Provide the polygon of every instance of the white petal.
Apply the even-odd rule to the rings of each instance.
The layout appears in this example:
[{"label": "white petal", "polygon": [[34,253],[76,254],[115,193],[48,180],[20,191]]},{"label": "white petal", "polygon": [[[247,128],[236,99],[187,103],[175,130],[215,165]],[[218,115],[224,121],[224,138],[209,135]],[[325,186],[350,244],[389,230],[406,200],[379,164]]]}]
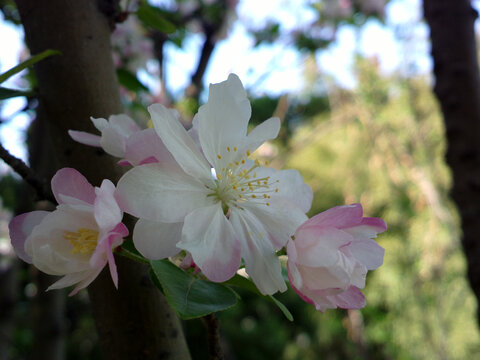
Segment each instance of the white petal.
[{"label": "white petal", "polygon": [[9,222],[9,232],[12,245],[18,257],[28,263],[32,263],[31,253],[32,254],[30,241],[26,241],[32,232],[34,227],[41,223],[41,221],[50,213],[46,211],[33,211],[31,212],[22,214],[15,217]]},{"label": "white petal", "polygon": [[[198,114],[198,129],[201,146],[207,160],[213,165],[217,163],[219,155],[223,157],[228,157],[227,147],[233,148],[236,147],[240,148],[246,136],[248,123],[251,115],[251,108],[246,93],[238,76],[231,73],[226,81],[216,84],[211,84],[209,88],[209,98],[207,103],[200,107]],[[228,163],[231,159],[225,159]]]},{"label": "white petal", "polygon": [[48,287],[47,290],[52,290],[64,288],[73,285],[86,279],[91,277],[93,273],[97,274],[98,276],[99,271],[96,269],[90,269],[84,271],[67,274],[57,281]]},{"label": "white petal", "polygon": [[160,222],[181,222],[185,216],[193,210],[208,205],[213,201],[211,197],[207,197],[209,190],[201,183],[192,177],[181,171],[174,171],[170,169],[165,169],[159,164],[146,164],[134,168],[127,172],[119,181],[117,185],[116,197],[120,206],[124,211],[137,217]]},{"label": "white petal", "polygon": [[108,122],[106,119],[102,118],[94,118],[92,117],[90,118],[95,127],[101,132],[106,128],[109,126]]},{"label": "white petal", "polygon": [[235,274],[240,265],[240,247],[239,242],[232,226],[223,213],[220,203],[197,209],[185,217],[185,221],[182,233],[182,239],[177,245],[177,247],[189,251],[192,255],[194,262],[210,280],[218,282],[226,281]]},{"label": "white petal", "polygon": [[266,141],[274,139],[278,136],[281,124],[279,118],[274,117],[266,120],[262,123],[257,126],[248,134],[242,147],[245,151],[248,150],[251,152],[253,152],[261,145]]},{"label": "white petal", "polygon": [[383,260],[385,249],[379,245],[373,240],[369,239],[367,240],[355,241],[351,243],[348,247],[355,259],[365,266],[369,270],[373,270],[378,268],[383,264]]},{"label": "white petal", "polygon": [[125,137],[129,136],[136,132],[140,131],[141,129],[134,120],[129,117],[128,115],[124,114],[120,114],[116,115],[111,115],[109,118],[109,126],[114,127],[117,131],[119,133]]},{"label": "white petal", "polygon": [[123,214],[116,201],[114,197],[115,187],[113,183],[109,180],[105,179],[102,183],[100,188],[95,189],[96,196],[94,206],[94,215],[98,225],[100,229],[108,231],[114,228],[117,224],[121,222]]},{"label": "white petal", "polygon": [[187,174],[205,181],[208,181],[211,177],[211,167],[199,151],[183,126],[173,115],[167,108],[160,104],[155,104],[148,107],[156,131],[166,147],[178,163]]},{"label": "white petal", "polygon": [[274,199],[272,194],[272,198],[269,206],[263,203],[250,205],[248,202],[243,206],[258,218],[270,235],[270,238],[275,249],[277,250],[283,247],[302,223],[308,219],[302,210],[288,202],[284,201],[281,199]]},{"label": "white petal", "polygon": [[158,260],[176,255],[180,250],[176,245],[181,239],[181,237],[183,222],[177,223],[163,223],[140,219],[139,219],[135,226],[133,236],[133,241],[137,250],[145,257],[152,260]]},{"label": "white petal", "polygon": [[262,294],[272,294],[278,291],[285,291],[287,288],[282,276],[281,265],[267,232],[260,222],[251,214],[245,210],[234,209],[230,216],[230,220],[237,234],[241,237],[242,249],[242,258],[244,259],[246,271]]},{"label": "white petal", "polygon": [[68,130],[68,133],[72,139],[82,144],[88,145],[91,146],[99,147],[101,146],[100,141],[101,141],[101,137],[87,132],[71,130]]},{"label": "white petal", "polygon": [[278,170],[271,168],[261,167],[257,169],[257,174],[258,178],[269,177],[270,189],[271,190],[276,192],[271,193],[272,201],[279,199],[283,202],[287,202],[301,209],[305,213],[309,211],[310,209],[313,197],[313,193],[311,187],[305,183],[302,177],[298,171],[293,169],[283,170]]},{"label": "white petal", "polygon": [[118,132],[117,132],[115,128],[109,127],[102,131],[102,135],[100,143],[105,152],[113,156],[118,157],[124,157],[126,141],[126,138]]}]

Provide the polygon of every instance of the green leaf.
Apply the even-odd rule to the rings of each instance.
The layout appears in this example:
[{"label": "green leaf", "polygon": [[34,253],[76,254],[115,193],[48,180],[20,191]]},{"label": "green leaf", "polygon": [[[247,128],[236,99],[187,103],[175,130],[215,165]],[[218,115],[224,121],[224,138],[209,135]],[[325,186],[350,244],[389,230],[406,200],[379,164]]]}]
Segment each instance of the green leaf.
[{"label": "green leaf", "polygon": [[270,295],[266,296],[261,294],[253,282],[246,278],[237,274],[233,277],[224,283],[225,284],[242,288],[249,291],[257,294],[263,297],[267,300],[273,303],[282,311],[285,316],[289,321],[293,321],[293,316],[283,303],[282,303],[277,299]]},{"label": "green leaf", "polygon": [[284,304],[282,303],[277,299],[271,295],[268,296],[268,297],[270,301],[271,301],[276,305],[277,305],[280,310],[282,311],[285,316],[289,321],[293,321],[294,320],[293,316]]},{"label": "green leaf", "polygon": [[146,26],[162,32],[168,34],[175,32],[176,28],[174,24],[169,21],[165,19],[163,12],[159,9],[155,7],[145,4],[140,5],[137,11],[137,15],[140,21]]},{"label": "green leaf", "polygon": [[11,89],[3,87],[0,87],[0,101],[3,100],[15,97],[24,96],[30,96],[34,94],[32,91]]},{"label": "green leaf", "polygon": [[224,285],[200,279],[182,270],[167,260],[150,261],[154,274],[160,283],[168,303],[179,315],[183,319],[192,319],[207,315],[211,313],[224,310],[231,307],[237,303],[237,295],[228,287]]},{"label": "green leaf", "polygon": [[132,92],[147,91],[149,90],[144,84],[139,81],[135,74],[125,69],[117,69],[116,73],[117,73],[118,80],[120,84]]},{"label": "green leaf", "polygon": [[61,52],[60,52],[56,50],[46,50],[41,53],[34,56],[30,58],[25,61],[2,74],[0,74],[0,83],[2,83],[7,80],[7,79],[20,72],[26,68],[33,65],[46,58],[55,55],[61,55]]}]

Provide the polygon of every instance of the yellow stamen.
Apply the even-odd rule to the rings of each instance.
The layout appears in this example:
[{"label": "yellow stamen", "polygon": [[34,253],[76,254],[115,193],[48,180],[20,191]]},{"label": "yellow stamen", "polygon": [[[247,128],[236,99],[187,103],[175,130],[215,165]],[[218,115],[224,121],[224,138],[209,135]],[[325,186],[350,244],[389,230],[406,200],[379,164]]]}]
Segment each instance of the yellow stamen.
[{"label": "yellow stamen", "polygon": [[221,155],[217,155],[218,160],[219,159],[222,159],[222,156]]},{"label": "yellow stamen", "polygon": [[93,253],[97,246],[98,237],[99,233],[98,231],[86,228],[79,228],[76,232],[64,231],[63,237],[70,242],[73,246],[72,253],[75,254],[79,253],[83,255],[89,255]]}]

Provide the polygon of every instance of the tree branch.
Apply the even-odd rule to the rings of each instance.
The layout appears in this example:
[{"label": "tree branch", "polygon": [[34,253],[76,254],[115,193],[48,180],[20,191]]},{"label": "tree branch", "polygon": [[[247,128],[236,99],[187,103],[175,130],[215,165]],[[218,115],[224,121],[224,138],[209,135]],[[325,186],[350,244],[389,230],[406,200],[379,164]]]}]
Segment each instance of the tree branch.
[{"label": "tree branch", "polygon": [[40,200],[47,200],[56,205],[56,201],[46,181],[42,178],[26,164],[20,159],[12,155],[0,143],[0,158],[3,160],[31,186],[32,186]]},{"label": "tree branch", "polygon": [[207,329],[207,340],[209,352],[209,360],[223,360],[224,358],[223,352],[221,348],[219,336],[219,321],[217,317],[213,313],[203,317],[204,323]]}]

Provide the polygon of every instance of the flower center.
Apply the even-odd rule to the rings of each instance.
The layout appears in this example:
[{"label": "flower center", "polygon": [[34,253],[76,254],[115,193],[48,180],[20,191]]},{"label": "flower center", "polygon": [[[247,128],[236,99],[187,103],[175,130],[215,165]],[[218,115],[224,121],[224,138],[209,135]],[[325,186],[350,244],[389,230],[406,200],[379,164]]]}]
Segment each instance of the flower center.
[{"label": "flower center", "polygon": [[[239,207],[246,202],[262,204],[270,206],[271,195],[279,191],[278,186],[279,180],[272,180],[269,175],[264,177],[258,175],[257,171],[261,166],[258,160],[254,160],[254,163],[247,161],[251,152],[247,150],[245,155],[238,160],[229,163],[225,167],[215,170],[216,180],[215,179],[216,186],[208,196],[216,196],[221,203],[225,213],[231,207]],[[227,152],[237,152],[237,147],[226,147]],[[219,160],[223,158],[222,154],[217,154]]]},{"label": "flower center", "polygon": [[98,231],[86,228],[80,228],[75,232],[64,231],[63,237],[70,242],[73,246],[72,253],[75,254],[79,253],[83,255],[89,255],[93,253],[97,246],[98,237],[99,233]]}]

